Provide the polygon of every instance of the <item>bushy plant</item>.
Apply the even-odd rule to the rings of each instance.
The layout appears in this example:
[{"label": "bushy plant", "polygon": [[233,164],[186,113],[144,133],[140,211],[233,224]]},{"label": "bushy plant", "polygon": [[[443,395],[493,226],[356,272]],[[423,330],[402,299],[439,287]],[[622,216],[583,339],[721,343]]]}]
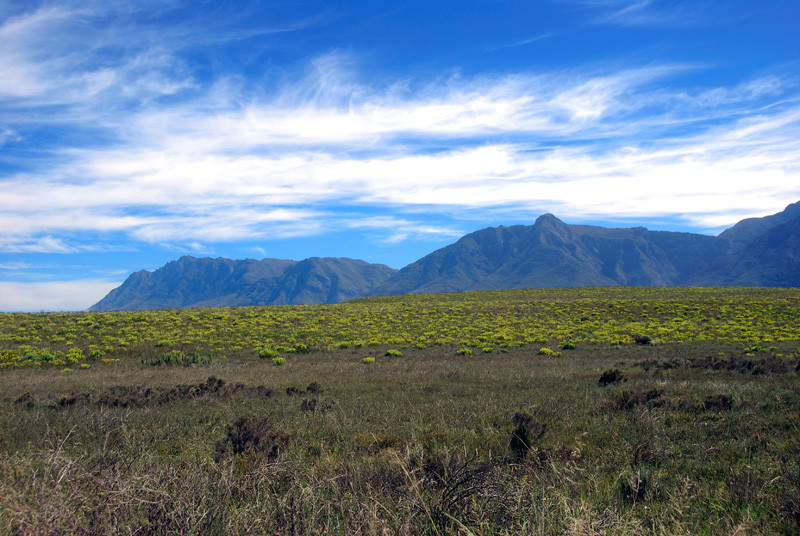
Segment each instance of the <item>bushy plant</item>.
[{"label": "bushy plant", "polygon": [[704,409],[715,411],[730,411],[733,405],[732,396],[727,394],[717,393],[715,394],[707,395],[704,400],[703,405]]},{"label": "bushy plant", "polygon": [[526,411],[522,411],[514,414],[512,420],[515,426],[509,445],[509,447],[515,457],[522,458],[526,456],[532,445],[542,437],[546,431],[548,425],[537,422],[531,414]]},{"label": "bushy plant", "polygon": [[[141,364],[147,366],[155,366],[168,365],[175,366],[210,365],[212,361],[212,354],[205,352],[196,351],[188,354],[180,350],[172,350],[158,356],[144,357],[141,358]],[[103,359],[103,362],[108,362],[107,359]]]},{"label": "bushy plant", "polygon": [[649,345],[652,343],[652,339],[650,336],[644,335],[635,335],[634,338],[635,343],[641,345]]},{"label": "bushy plant", "polygon": [[399,350],[391,349],[385,353],[386,356],[397,357],[401,357],[403,353],[399,351]]},{"label": "bushy plant", "polygon": [[322,393],[324,389],[323,388],[321,384],[315,381],[316,382],[312,382],[306,387],[306,392],[313,394],[317,394]]},{"label": "bushy plant", "polygon": [[258,352],[258,356],[262,359],[272,359],[279,356],[279,351],[269,348],[264,348]]},{"label": "bushy plant", "polygon": [[625,380],[623,374],[620,370],[616,369],[610,369],[604,372],[603,372],[598,381],[598,385],[602,387],[613,384],[617,384]]},{"label": "bushy plant", "polygon": [[373,357],[365,357],[362,359],[362,363],[365,364],[371,364],[375,363],[375,358]]},{"label": "bushy plant", "polygon": [[543,347],[538,350],[538,355],[550,356],[555,357],[559,357],[561,353],[553,351],[551,348],[547,347]]},{"label": "bushy plant", "polygon": [[272,359],[272,362],[273,366],[281,366],[285,365],[286,361],[286,359],[282,357],[276,357]]},{"label": "bushy plant", "polygon": [[457,353],[459,355],[467,356],[472,355],[472,350],[469,348],[462,348],[458,350]]},{"label": "bushy plant", "polygon": [[226,427],[226,436],[216,444],[215,460],[219,462],[228,455],[240,455],[249,453],[262,455],[268,460],[274,460],[285,450],[290,438],[290,434],[287,430],[280,428],[266,418],[247,416],[242,416]]}]

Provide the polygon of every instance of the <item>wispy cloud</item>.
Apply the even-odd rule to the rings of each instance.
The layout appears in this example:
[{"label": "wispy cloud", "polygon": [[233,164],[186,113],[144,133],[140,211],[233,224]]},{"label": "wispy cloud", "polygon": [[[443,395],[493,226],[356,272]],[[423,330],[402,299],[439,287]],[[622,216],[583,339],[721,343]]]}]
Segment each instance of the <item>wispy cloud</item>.
[{"label": "wispy cloud", "polygon": [[609,24],[623,26],[653,26],[666,27],[699,26],[720,22],[718,11],[713,19],[709,14],[711,6],[720,3],[715,0],[702,0],[690,3],[677,2],[666,0],[555,0],[565,3],[578,5],[596,10],[597,14],[594,20],[594,24]]},{"label": "wispy cloud", "polygon": [[514,48],[520,47],[541,41],[548,38],[553,36],[553,33],[548,32],[528,38],[517,41],[514,42],[496,46],[489,49],[491,51],[495,51]]},{"label": "wispy cloud", "polygon": [[[124,232],[146,243],[206,243],[258,238],[314,235],[330,229],[340,217],[325,210],[329,205],[417,207],[448,213],[455,206],[471,209],[505,206],[561,211],[573,215],[639,215],[678,212],[690,221],[706,224],[724,219],[714,214],[744,206],[774,206],[777,200],[800,198],[798,183],[792,179],[800,170],[795,140],[800,137],[800,104],[790,98],[781,106],[756,115],[738,113],[743,102],[749,109],[787,91],[787,82],[771,75],[728,88],[673,92],[652,88],[681,68],[675,65],[651,66],[608,73],[558,73],[467,79],[460,77],[426,85],[414,92],[356,83],[357,73],[342,70],[341,63],[328,56],[307,76],[270,99],[241,107],[232,102],[214,114],[198,105],[138,111],[124,116],[127,128],[114,148],[63,150],[58,165],[20,173],[3,180],[4,195],[0,202],[0,227],[6,230],[0,244],[5,251],[69,251],[75,248],[55,236],[66,231]],[[408,221],[397,227],[390,240],[401,240],[425,229],[421,222]],[[364,219],[359,226],[385,227],[379,219]],[[695,124],[690,135],[682,132],[686,121]],[[754,183],[762,193],[760,199],[753,197]],[[709,120],[707,124],[696,114],[700,108]]]},{"label": "wispy cloud", "polygon": [[75,246],[67,244],[64,240],[51,236],[29,236],[19,237],[13,236],[0,236],[0,251],[11,253],[69,253],[85,249],[89,249],[85,246]]},{"label": "wispy cloud", "polygon": [[[795,147],[800,135],[800,96],[795,78],[780,74],[765,74],[730,85],[691,87],[665,83],[703,67],[669,62],[469,76],[452,71],[434,79],[367,75],[354,55],[334,51],[311,60],[303,73],[286,72],[265,87],[221,71],[202,78],[185,52],[198,44],[299,30],[320,20],[314,17],[278,24],[251,24],[234,32],[224,23],[207,26],[187,18],[171,28],[169,41],[159,35],[164,26],[138,23],[149,8],[168,14],[172,3],[78,2],[53,4],[5,18],[0,25],[0,102],[6,114],[0,129],[0,144],[24,144],[42,128],[57,133],[22,165],[5,155],[0,157],[15,170],[0,178],[0,252],[71,252],[92,248],[79,235],[121,233],[138,242],[173,245],[188,251],[211,251],[214,243],[270,238],[312,236],[343,228],[372,229],[386,242],[424,236],[457,237],[456,225],[434,225],[414,213],[422,210],[446,216],[495,210],[560,211],[575,217],[629,217],[672,213],[707,229],[730,223],[739,209],[772,210],[800,197],[800,158]],[[680,9],[658,1],[582,0],[602,12],[607,22],[634,24],[680,16]],[[391,218],[362,216],[381,206],[393,207]],[[89,142],[77,142],[75,132],[93,133]],[[546,33],[511,46],[549,37]]]},{"label": "wispy cloud", "polygon": [[35,267],[29,263],[25,262],[8,262],[4,263],[0,263],[0,270],[14,272],[28,270]]}]

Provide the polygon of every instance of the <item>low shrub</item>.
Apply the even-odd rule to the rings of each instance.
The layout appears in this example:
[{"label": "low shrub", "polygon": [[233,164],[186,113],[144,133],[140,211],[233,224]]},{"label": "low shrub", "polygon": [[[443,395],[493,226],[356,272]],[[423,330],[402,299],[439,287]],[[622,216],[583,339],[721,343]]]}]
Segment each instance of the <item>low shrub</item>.
[{"label": "low shrub", "polygon": [[635,335],[634,338],[635,343],[641,345],[648,345],[652,344],[652,338],[646,335]]},{"label": "low shrub", "polygon": [[553,351],[551,348],[547,347],[541,347],[537,353],[539,355],[558,357],[559,357],[561,353]]},{"label": "low shrub", "polygon": [[[205,352],[196,351],[188,354],[180,350],[172,350],[158,356],[144,357],[141,360],[141,364],[145,366],[159,366],[163,365],[180,366],[189,366],[196,365],[203,366],[210,365],[212,361],[212,354]],[[105,363],[108,360],[102,359]]]},{"label": "low shrub", "polygon": [[401,357],[403,353],[398,350],[390,349],[385,354],[385,356],[397,357]]},{"label": "low shrub", "polygon": [[264,348],[258,352],[259,358],[264,359],[272,359],[279,356],[279,352],[271,348]]},{"label": "low shrub", "polygon": [[731,395],[725,394],[717,393],[706,396],[703,403],[703,408],[708,411],[731,411],[733,403]]},{"label": "low shrub", "polygon": [[598,381],[598,385],[602,387],[613,384],[617,384],[621,382],[626,381],[623,376],[623,374],[620,370],[616,369],[611,369],[602,373]]},{"label": "low shrub", "polygon": [[300,406],[300,411],[305,412],[312,412],[316,411],[319,404],[318,399],[314,398],[310,398],[312,399],[307,399],[303,400]]},{"label": "low shrub", "polygon": [[514,413],[512,420],[515,426],[509,445],[510,450],[516,458],[522,458],[526,456],[532,445],[542,437],[546,431],[548,425],[537,422],[531,414],[525,411]]},{"label": "low shrub", "polygon": [[249,416],[242,416],[226,427],[226,436],[217,442],[214,459],[218,462],[230,455],[255,454],[263,455],[267,460],[277,459],[287,446],[291,435],[288,431],[279,427],[271,421],[265,418]]},{"label": "low shrub", "polygon": [[272,362],[273,366],[282,366],[286,363],[286,359],[282,357],[276,357],[272,359]]}]

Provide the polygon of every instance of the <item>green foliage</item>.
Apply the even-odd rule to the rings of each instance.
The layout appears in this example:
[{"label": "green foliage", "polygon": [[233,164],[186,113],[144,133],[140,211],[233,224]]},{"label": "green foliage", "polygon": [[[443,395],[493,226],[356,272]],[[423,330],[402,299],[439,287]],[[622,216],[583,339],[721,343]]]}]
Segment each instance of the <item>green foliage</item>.
[{"label": "green foliage", "polygon": [[403,353],[398,350],[394,349],[391,349],[386,351],[385,356],[396,357],[402,357]]},{"label": "green foliage", "polygon": [[375,358],[373,357],[365,357],[362,359],[362,363],[365,364],[371,364],[375,363]]},{"label": "green foliage", "polygon": [[269,348],[281,353],[307,354],[312,349],[376,346],[412,347],[453,346],[511,349],[535,344],[537,349],[555,341],[571,341],[563,346],[619,343],[627,345],[649,340],[664,344],[712,341],[741,342],[752,357],[774,353],[779,343],[800,340],[800,288],[713,288],[605,287],[601,288],[538,289],[467,292],[432,295],[391,296],[367,298],[334,305],[254,307],[150,311],[145,314],[128,312],[96,313],[0,314],[0,368],[64,366],[100,359],[138,359],[156,349],[189,351],[202,350],[236,357],[246,348]]},{"label": "green foliage", "polygon": [[456,352],[458,356],[459,355],[468,356],[472,355],[472,350],[469,348],[461,348]]},{"label": "green foliage", "polygon": [[258,352],[258,356],[262,359],[272,359],[279,356],[279,351],[269,348],[264,348]]},{"label": "green foliage", "polygon": [[180,350],[173,350],[156,356],[141,358],[141,364],[147,366],[159,366],[163,365],[178,366],[194,366],[192,365],[205,366],[210,365],[212,361],[212,355],[209,353],[197,351],[188,354]]},{"label": "green foliage", "polygon": [[272,359],[272,364],[275,366],[282,366],[286,364],[286,359],[282,357],[276,357]]}]

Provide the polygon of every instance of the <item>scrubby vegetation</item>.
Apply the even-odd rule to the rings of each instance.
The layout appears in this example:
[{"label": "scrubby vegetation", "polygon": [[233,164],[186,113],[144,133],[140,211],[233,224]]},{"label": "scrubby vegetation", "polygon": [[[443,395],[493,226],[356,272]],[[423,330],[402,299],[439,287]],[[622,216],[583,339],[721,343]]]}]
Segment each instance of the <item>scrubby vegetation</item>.
[{"label": "scrubby vegetation", "polygon": [[646,289],[555,289],[376,298],[332,306],[186,310],[125,313],[0,315],[0,534],[800,534],[800,289]]}]

